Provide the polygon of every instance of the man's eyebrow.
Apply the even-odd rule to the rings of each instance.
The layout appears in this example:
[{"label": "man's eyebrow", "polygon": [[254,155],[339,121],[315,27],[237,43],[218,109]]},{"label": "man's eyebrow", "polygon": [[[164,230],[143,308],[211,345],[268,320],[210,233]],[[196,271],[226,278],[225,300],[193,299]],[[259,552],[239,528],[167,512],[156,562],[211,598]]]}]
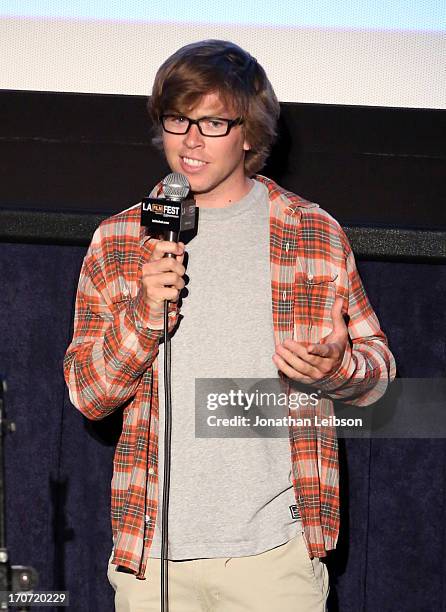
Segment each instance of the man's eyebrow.
[{"label": "man's eyebrow", "polygon": [[[217,113],[210,113],[204,114],[197,118],[197,120],[208,119],[218,119],[226,121],[231,120],[230,117],[226,117],[223,115],[228,114],[224,111]],[[166,111],[162,114],[167,115],[173,115],[183,117],[190,119],[190,117],[185,113],[178,111]]]}]

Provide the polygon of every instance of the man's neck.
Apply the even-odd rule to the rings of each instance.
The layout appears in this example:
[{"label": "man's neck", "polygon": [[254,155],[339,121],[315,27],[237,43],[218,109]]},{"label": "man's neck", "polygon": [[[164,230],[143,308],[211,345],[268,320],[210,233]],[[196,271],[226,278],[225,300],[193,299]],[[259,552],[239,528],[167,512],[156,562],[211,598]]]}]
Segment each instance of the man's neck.
[{"label": "man's neck", "polygon": [[249,193],[254,183],[252,179],[245,177],[244,180],[239,189],[230,194],[226,193],[223,195],[216,191],[211,194],[204,193],[202,194],[194,194],[195,201],[197,206],[203,208],[225,208],[234,205]]}]

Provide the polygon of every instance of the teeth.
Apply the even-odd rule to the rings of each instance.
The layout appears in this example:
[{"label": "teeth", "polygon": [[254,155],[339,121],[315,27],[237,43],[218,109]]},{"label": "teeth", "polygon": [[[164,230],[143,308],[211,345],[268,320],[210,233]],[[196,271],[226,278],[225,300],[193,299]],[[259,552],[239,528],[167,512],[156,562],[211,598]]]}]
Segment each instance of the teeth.
[{"label": "teeth", "polygon": [[198,160],[193,159],[185,157],[182,158],[185,163],[192,166],[201,166],[205,165],[205,162]]}]

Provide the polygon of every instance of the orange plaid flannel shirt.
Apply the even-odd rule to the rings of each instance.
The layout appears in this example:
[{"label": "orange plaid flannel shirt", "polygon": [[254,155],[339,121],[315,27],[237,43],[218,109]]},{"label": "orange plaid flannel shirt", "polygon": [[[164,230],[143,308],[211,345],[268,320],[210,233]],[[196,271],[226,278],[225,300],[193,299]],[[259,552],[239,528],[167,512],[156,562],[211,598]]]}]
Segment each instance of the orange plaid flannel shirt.
[{"label": "orange plaid flannel shirt", "polygon": [[[140,294],[141,265],[149,259],[153,246],[140,225],[140,204],[103,221],[96,231],[83,263],[77,294],[73,338],[64,358],[64,372],[72,403],[89,419],[102,419],[123,405],[123,429],[115,451],[111,506],[114,549],[112,563],[125,566],[143,580],[154,530],[158,506],[158,388],[156,360],[161,332],[148,329],[150,310]],[[332,397],[360,406],[377,401],[395,374],[394,360],[362,285],[348,240],[337,222],[318,206],[284,190],[268,178],[257,176],[268,187],[270,204],[270,248],[273,322],[276,343],[291,337],[298,341],[317,342],[331,331],[331,309],[336,295],[342,297],[348,318],[349,343],[341,365],[336,372],[317,384],[324,392],[315,410],[320,417],[333,415]],[[303,522],[309,555],[321,557],[336,546],[339,528],[338,463],[336,431],[333,427],[290,427],[290,448],[295,496]],[[170,304],[172,324],[178,316],[176,304]]]}]

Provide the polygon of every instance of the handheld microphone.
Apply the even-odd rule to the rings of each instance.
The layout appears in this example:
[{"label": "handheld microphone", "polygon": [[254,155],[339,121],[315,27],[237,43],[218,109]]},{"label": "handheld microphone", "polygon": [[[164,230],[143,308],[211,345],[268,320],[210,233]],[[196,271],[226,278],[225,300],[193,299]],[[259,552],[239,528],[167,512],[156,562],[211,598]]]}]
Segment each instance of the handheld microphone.
[{"label": "handheld microphone", "polygon": [[[157,235],[168,241],[178,242],[182,231],[195,229],[195,200],[188,197],[190,186],[186,177],[178,173],[171,173],[162,180],[162,191],[163,197],[155,198],[147,197],[143,199],[141,207],[141,225],[147,227],[149,235]],[[164,460],[163,491],[161,509],[161,533],[161,612],[168,612],[168,515],[170,484],[171,443],[172,414],[171,399],[171,383],[170,379],[171,361],[170,336],[168,332],[168,301],[164,301],[164,380],[165,412],[164,435]],[[173,253],[168,253],[164,257],[174,257]]]},{"label": "handheld microphone", "polygon": [[[186,177],[179,173],[171,173],[164,178],[162,182],[162,191],[163,197],[155,198],[147,197],[143,199],[141,210],[141,225],[147,227],[149,235],[160,235],[165,240],[178,242],[181,232],[195,228],[195,200],[187,197],[190,191],[190,186]],[[173,253],[165,256],[174,257]]]}]

